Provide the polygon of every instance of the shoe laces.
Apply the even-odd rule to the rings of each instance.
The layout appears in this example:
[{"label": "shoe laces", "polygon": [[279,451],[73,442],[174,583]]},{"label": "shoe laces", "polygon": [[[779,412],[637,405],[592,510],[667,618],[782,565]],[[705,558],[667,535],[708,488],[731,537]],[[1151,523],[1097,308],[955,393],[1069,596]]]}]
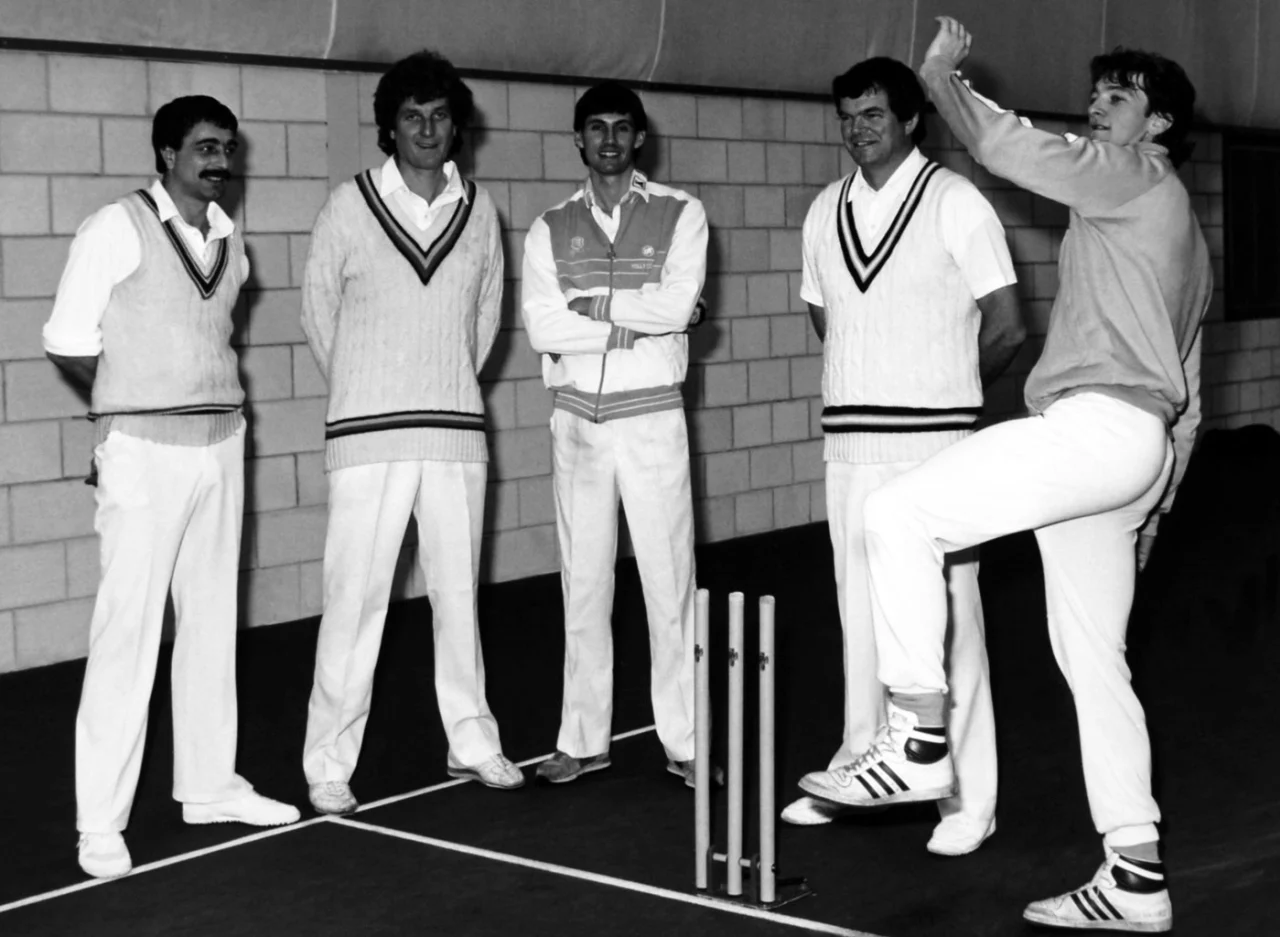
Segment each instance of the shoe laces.
[{"label": "shoe laces", "polygon": [[335,781],[325,781],[320,784],[321,791],[326,795],[335,796],[346,794],[350,791],[347,782]]},{"label": "shoe laces", "polygon": [[832,773],[850,776],[857,774],[870,764],[883,760],[890,753],[896,751],[896,747],[892,738],[892,727],[888,724],[881,724],[878,728],[876,737],[871,746],[853,761],[833,769]]}]

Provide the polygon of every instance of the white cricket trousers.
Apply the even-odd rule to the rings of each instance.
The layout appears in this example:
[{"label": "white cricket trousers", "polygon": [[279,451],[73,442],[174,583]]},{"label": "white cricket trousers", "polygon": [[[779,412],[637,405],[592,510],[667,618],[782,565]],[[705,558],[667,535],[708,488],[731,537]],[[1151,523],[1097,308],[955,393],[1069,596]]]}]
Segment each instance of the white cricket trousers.
[{"label": "white cricket trousers", "polygon": [[1041,414],[992,426],[950,447],[870,496],[866,505],[866,529],[881,683],[898,692],[946,692],[943,640],[946,623],[946,598],[941,571],[945,551],[963,549],[1012,532],[1035,529],[1044,568],[1048,628],[1055,657],[1074,695],[1087,792],[1095,827],[1114,848],[1155,841],[1160,812],[1151,794],[1151,756],[1143,710],[1132,689],[1125,654],[1125,638],[1136,578],[1135,534],[1164,491],[1172,465],[1172,446],[1161,418],[1105,394],[1083,393],[1057,400]]},{"label": "white cricket trousers", "polygon": [[98,474],[95,526],[100,538],[101,575],[90,630],[89,652],[76,726],[77,828],[82,832],[120,832],[128,825],[140,769],[166,602],[171,589],[176,621],[171,673],[174,738],[174,799],[186,803],[206,803],[235,798],[253,788],[234,771],[237,742],[236,664],[237,586],[244,493],[243,468],[244,429],[213,446],[175,446],[112,432],[94,451]]},{"label": "white cricket trousers", "polygon": [[487,465],[479,462],[399,461],[338,469],[329,473],[329,512],[323,567],[324,608],[318,636],[313,690],[310,698],[303,761],[307,782],[348,781],[356,768],[370,707],[373,680],[398,557],[411,515],[417,516],[418,556],[432,610],[435,684],[442,723],[453,756],[464,765],[475,766],[501,751],[498,728],[486,701],[484,668],[476,605]]},{"label": "white cricket trousers", "polygon": [[[872,745],[879,727],[886,722],[885,690],[877,676],[878,664],[864,530],[864,504],[867,497],[886,483],[921,464],[918,460],[888,463],[856,464],[829,461],[826,465],[827,515],[835,563],[836,583],[843,637],[845,686],[844,733],[841,746],[831,760],[830,769],[853,762]],[[949,554],[944,570],[950,614],[947,632],[948,659],[951,690],[948,732],[959,786],[956,796],[939,802],[940,815],[962,814],[984,826],[995,816],[998,777],[995,729],[979,582],[977,550]]]},{"label": "white cricket trousers", "polygon": [[611,625],[618,532],[618,504],[621,497],[640,575],[650,634],[652,706],[659,738],[670,759],[685,761],[694,758],[693,636],[694,620],[694,539],[688,442],[684,410],[670,410],[596,424],[558,409],[551,417],[557,526],[561,556],[565,628],[564,693],[557,749],[578,758],[605,753],[610,745],[613,687],[613,643]]}]

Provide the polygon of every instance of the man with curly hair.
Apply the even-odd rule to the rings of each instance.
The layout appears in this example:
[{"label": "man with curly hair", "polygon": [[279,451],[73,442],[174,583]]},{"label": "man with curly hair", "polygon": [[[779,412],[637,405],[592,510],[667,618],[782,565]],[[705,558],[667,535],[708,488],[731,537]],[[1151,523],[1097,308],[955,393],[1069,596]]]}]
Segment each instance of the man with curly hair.
[{"label": "man with curly hair", "polygon": [[329,517],[323,566],[324,600],[303,760],[313,806],[322,813],[351,813],[358,804],[348,785],[361,748],[384,623],[402,538],[411,514],[417,519],[418,557],[432,609],[436,692],[449,748],[447,772],[494,788],[517,789],[525,777],[502,753],[497,724],[487,704],[476,602],[488,455],[479,374],[498,332],[503,281],[503,262],[497,213],[488,192],[463,177],[453,160],[473,112],[472,94],[449,61],[425,50],[395,63],[379,82],[373,99],[380,147],[389,159],[334,190],[315,223],[304,277],[302,326],[329,388],[325,458],[329,484]]}]

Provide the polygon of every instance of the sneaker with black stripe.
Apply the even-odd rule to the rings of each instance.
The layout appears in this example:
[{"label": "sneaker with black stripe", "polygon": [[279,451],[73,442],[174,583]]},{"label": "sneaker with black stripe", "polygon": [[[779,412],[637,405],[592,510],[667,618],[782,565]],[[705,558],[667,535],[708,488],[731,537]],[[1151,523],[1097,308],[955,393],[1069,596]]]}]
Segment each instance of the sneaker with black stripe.
[{"label": "sneaker with black stripe", "polygon": [[1124,932],[1163,933],[1172,929],[1172,909],[1162,862],[1132,859],[1107,849],[1106,859],[1094,877],[1086,886],[1066,894],[1030,903],[1022,916],[1029,922],[1050,927]]},{"label": "sneaker with black stripe", "polygon": [[799,783],[800,788],[810,795],[841,804],[862,807],[944,799],[956,792],[955,774],[943,727],[920,727],[916,714],[889,704],[888,709],[888,726],[882,726],[873,746],[856,761],[830,770],[813,772],[804,776]]}]

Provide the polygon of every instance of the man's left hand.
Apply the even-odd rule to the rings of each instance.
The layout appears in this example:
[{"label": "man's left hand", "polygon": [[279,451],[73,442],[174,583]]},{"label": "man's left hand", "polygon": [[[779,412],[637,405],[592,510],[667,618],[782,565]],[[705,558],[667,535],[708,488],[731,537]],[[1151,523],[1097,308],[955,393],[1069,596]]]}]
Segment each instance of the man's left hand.
[{"label": "man's left hand", "polygon": [[568,302],[569,309],[580,315],[588,315],[590,310],[591,296],[580,296]]},{"label": "man's left hand", "polygon": [[940,29],[925,53],[925,60],[935,57],[941,57],[953,67],[957,66],[967,57],[972,41],[972,37],[958,20],[947,16],[936,17]]}]

